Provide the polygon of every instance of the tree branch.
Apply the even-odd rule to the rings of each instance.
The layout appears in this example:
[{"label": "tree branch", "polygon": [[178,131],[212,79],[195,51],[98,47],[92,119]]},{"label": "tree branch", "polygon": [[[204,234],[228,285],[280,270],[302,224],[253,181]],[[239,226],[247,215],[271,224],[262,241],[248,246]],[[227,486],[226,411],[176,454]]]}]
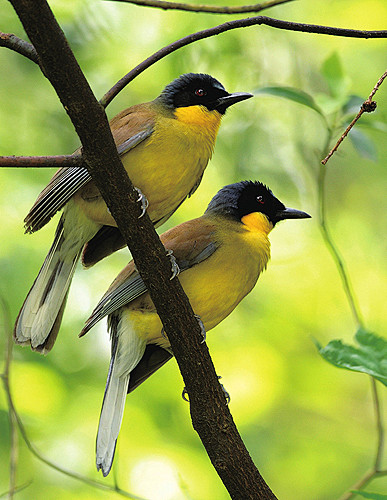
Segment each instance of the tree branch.
[{"label": "tree branch", "polygon": [[162,0],[114,0],[116,1],[134,4],[140,6],[159,8],[165,10],[178,10],[199,13],[231,14],[247,13],[252,12],[258,12],[282,4],[290,2],[295,0],[271,0],[263,3],[250,5],[238,6],[220,6],[197,4],[199,5],[192,4],[173,2]]},{"label": "tree branch", "polygon": [[255,467],[238,433],[227,405],[206,345],[201,343],[202,338],[200,329],[188,300],[177,278],[170,281],[170,262],[147,214],[139,220],[140,208],[136,203],[137,196],[118,156],[103,109],[97,102],[68,45],[64,35],[45,0],[10,0],[38,54],[45,74],[52,84],[70,117],[81,140],[88,169],[107,204],[130,249],[138,269],[149,291],[168,336],[190,397],[190,406],[194,429],[198,432],[214,466],[229,492],[232,498],[257,499],[271,499],[275,497]]},{"label": "tree branch", "polygon": [[81,167],[86,167],[86,163],[81,154],[73,154],[71,155],[39,156],[0,156],[0,167],[36,168]]},{"label": "tree branch", "polygon": [[39,61],[37,53],[34,47],[28,42],[21,39],[13,34],[0,32],[0,47],[5,47],[18,53],[24,56],[39,65]]},{"label": "tree branch", "polygon": [[364,101],[359,111],[355,117],[348,126],[333,148],[332,148],[328,154],[321,162],[325,166],[327,162],[335,152],[336,152],[340,145],[353,127],[362,115],[365,112],[369,113],[375,111],[377,105],[375,101],[371,101],[373,97],[387,76],[387,70],[378,80],[366,101]]},{"label": "tree branch", "polygon": [[147,58],[134,68],[121,79],[104,95],[100,101],[105,108],[123,88],[146,69],[168,55],[181,48],[197,41],[217,35],[235,29],[260,25],[266,25],[275,28],[300,32],[330,35],[335,36],[358,38],[387,38],[387,30],[375,31],[369,31],[330,27],[324,26],[290,22],[262,16],[256,16],[254,17],[231,21],[186,36],[162,48]]}]

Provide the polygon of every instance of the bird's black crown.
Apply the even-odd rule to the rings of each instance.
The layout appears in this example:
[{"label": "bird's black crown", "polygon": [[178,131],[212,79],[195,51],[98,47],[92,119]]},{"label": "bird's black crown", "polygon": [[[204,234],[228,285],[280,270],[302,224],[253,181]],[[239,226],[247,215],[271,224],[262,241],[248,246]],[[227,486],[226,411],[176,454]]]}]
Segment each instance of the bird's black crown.
[{"label": "bird's black crown", "polygon": [[278,221],[283,218],[278,215],[285,210],[285,206],[275,197],[270,189],[262,183],[257,181],[243,181],[238,183],[228,185],[222,188],[213,198],[208,206],[206,212],[218,213],[236,220],[240,221],[244,216],[254,212],[260,212],[264,214],[274,226]]},{"label": "bird's black crown", "polygon": [[162,100],[164,104],[171,108],[185,107],[198,105],[202,105],[211,110],[218,108],[219,104],[218,99],[229,95],[221,83],[211,76],[207,74],[188,73],[180,76],[165,87],[158,99]]}]

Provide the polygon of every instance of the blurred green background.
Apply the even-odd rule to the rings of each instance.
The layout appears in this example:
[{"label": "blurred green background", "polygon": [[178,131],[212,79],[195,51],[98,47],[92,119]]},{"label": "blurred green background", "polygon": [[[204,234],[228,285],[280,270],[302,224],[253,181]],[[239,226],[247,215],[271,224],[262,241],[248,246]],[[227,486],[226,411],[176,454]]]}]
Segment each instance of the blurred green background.
[{"label": "blurred green background", "polygon": [[[248,178],[264,181],[285,204],[311,213],[313,220],[281,223],[271,235],[272,261],[256,287],[231,316],[209,334],[207,341],[218,373],[231,396],[230,409],[250,453],[263,476],[281,500],[336,499],[370,468],[375,452],[376,436],[369,377],[336,369],[321,359],[313,343],[314,337],[324,345],[334,337],[351,344],[355,327],[336,269],[319,233],[317,205],[317,174],[327,133],[320,116],[309,108],[281,98],[261,94],[231,109],[222,122],[214,157],[196,194],[179,209],[162,230],[202,213],[215,192],[225,184]],[[125,249],[86,272],[78,267],[57,344],[46,358],[18,346],[14,348],[10,379],[15,402],[32,442],[48,458],[66,468],[102,481],[94,466],[95,438],[109,360],[109,343],[104,322],[82,339],[76,337],[89,313],[128,258]],[[365,99],[386,67],[386,41],[350,39],[281,31],[263,26],[234,31],[188,46],[151,67],[120,94],[107,109],[110,118],[126,106],[154,98],[168,82],[184,72],[210,72],[230,91],[256,91],[264,86],[293,86],[310,94],[326,110],[337,110],[339,97],[334,95],[321,71],[322,64],[336,53],[342,65],[342,95],[358,95]],[[121,488],[150,500],[221,499],[229,498],[190,423],[189,406],[180,398],[183,384],[175,362],[171,361],[128,398],[112,475],[103,481],[112,485],[114,474]],[[327,210],[330,229],[346,261],[368,330],[385,336],[387,279],[386,199],[387,109],[387,82],[375,96],[379,107],[374,115],[361,118],[364,123],[378,122],[378,130],[359,125],[367,140],[360,156],[348,138],[327,166]],[[161,47],[189,33],[224,22],[229,17],[156,10],[112,2],[56,0],[50,3],[98,99],[137,63]],[[52,88],[34,63],[4,48],[0,50],[0,155],[46,155],[71,153],[80,143]],[[23,218],[52,175],[52,169],[0,169],[0,294],[8,302],[13,321],[48,251],[58,218],[33,236],[23,234]],[[384,29],[387,23],[386,0],[350,0],[309,2],[302,0],[264,11],[265,15],[301,22],[362,29]],[[61,474],[36,460],[20,439],[17,485],[33,481],[17,498],[50,500],[119,498],[117,494],[96,489]],[[9,488],[9,427],[5,394],[0,388],[0,494]],[[0,0],[2,30],[26,37],[8,2]],[[375,479],[368,491],[387,492],[387,479]],[[5,351],[5,333],[0,336],[1,353]],[[339,138],[343,124],[334,133]],[[381,385],[382,400],[387,401]]]}]

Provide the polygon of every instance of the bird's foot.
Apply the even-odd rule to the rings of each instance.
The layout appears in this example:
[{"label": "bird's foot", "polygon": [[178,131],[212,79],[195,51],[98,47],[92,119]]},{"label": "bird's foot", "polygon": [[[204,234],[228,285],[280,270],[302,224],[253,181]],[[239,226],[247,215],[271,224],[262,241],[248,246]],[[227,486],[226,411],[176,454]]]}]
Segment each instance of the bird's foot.
[{"label": "bird's foot", "polygon": [[[231,399],[230,395],[226,389],[224,388],[223,384],[220,383],[220,385],[224,393],[227,405],[229,404]],[[182,392],[182,397],[185,401],[189,402],[187,388],[186,390],[185,386]],[[218,376],[218,381],[221,377],[222,376]]]},{"label": "bird's foot", "polygon": [[[226,389],[225,389],[224,385],[220,383],[220,385],[224,393],[226,400],[227,406],[230,403],[231,399],[230,395]],[[222,378],[221,376],[218,376],[218,380]]]},{"label": "bird's foot", "polygon": [[167,340],[168,340],[168,338],[165,332],[164,327],[162,327],[161,332],[162,337]]},{"label": "bird's foot", "polygon": [[173,254],[173,250],[169,250],[171,249],[167,250],[166,254],[169,258],[171,262],[171,269],[172,273],[170,279],[171,280],[173,279],[180,274],[180,268],[178,264],[176,259]]},{"label": "bird's foot", "polygon": [[149,205],[149,201],[139,188],[135,187],[133,188],[138,192],[139,196],[137,200],[136,201],[141,203],[141,209],[142,211],[139,217],[139,218],[143,217]]},{"label": "bird's foot", "polygon": [[204,343],[206,339],[206,331],[203,323],[199,315],[194,314],[194,315],[198,322],[201,332],[203,339],[201,342],[202,343]]}]

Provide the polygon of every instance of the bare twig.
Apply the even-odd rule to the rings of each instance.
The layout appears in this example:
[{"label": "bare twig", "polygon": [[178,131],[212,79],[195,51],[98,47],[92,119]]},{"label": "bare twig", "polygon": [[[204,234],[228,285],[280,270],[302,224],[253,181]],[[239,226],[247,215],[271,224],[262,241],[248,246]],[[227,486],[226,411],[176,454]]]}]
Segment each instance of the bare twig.
[{"label": "bare twig", "polygon": [[[320,162],[319,168],[318,185],[319,222],[321,234],[328,249],[333,259],[339,273],[344,291],[346,295],[355,322],[358,328],[364,328],[361,312],[351,282],[348,271],[347,271],[345,262],[330,232],[326,221],[325,182],[327,170]],[[332,130],[329,128],[325,146],[323,152],[327,151],[332,138]]]},{"label": "bare twig", "polygon": [[373,31],[356,30],[298,23],[284,21],[263,16],[256,16],[254,17],[230,21],[220,25],[191,34],[176,41],[162,48],[147,58],[134,68],[115,84],[102,98],[100,102],[105,108],[112,100],[124,87],[145,70],[163,58],[177,50],[194,42],[226,32],[235,29],[260,25],[265,25],[276,28],[293,31],[356,38],[387,38],[387,30]]},{"label": "bare twig", "polygon": [[27,168],[47,168],[70,167],[85,167],[86,164],[81,154],[73,154],[71,155],[39,156],[4,156],[0,157],[0,167]]},{"label": "bare twig", "polygon": [[7,491],[5,492],[0,494],[0,499],[6,497],[11,498],[13,497],[10,497],[11,492],[13,494],[18,493],[23,490],[30,486],[32,483],[32,481],[29,481],[24,484],[16,487],[11,490],[12,491]]},{"label": "bare twig", "polygon": [[0,32],[0,47],[5,47],[10,49],[26,57],[35,63],[39,64],[38,56],[34,47],[30,43],[23,40],[13,34]]},{"label": "bare twig", "polygon": [[383,424],[381,402],[378,393],[377,383],[375,379],[371,376],[371,381],[373,398],[376,418],[376,426],[378,438],[376,455],[375,453],[374,469],[377,473],[381,471],[381,466],[383,454],[384,446],[384,429]]},{"label": "bare twig", "polygon": [[117,1],[124,2],[142,6],[158,8],[165,10],[178,10],[199,13],[231,14],[247,13],[252,12],[258,12],[282,4],[295,0],[272,0],[258,4],[239,6],[220,6],[197,4],[199,5],[159,0],[114,0]]},{"label": "bare twig", "polygon": [[324,166],[330,158],[337,150],[340,145],[353,127],[362,115],[365,112],[369,113],[375,111],[377,104],[372,99],[376,92],[387,76],[387,70],[379,79],[368,98],[363,102],[359,111],[355,117],[348,126],[333,148],[332,148],[328,154],[321,162]]},{"label": "bare twig", "polygon": [[[8,410],[8,415],[10,431],[10,470],[9,485],[8,498],[12,500],[16,491],[16,475],[18,456],[18,440],[15,417],[10,408]],[[4,369],[3,373],[0,376],[4,382],[4,384],[9,384],[9,379],[12,356],[13,343],[12,340],[12,335],[7,335],[6,338],[7,339],[5,352]],[[3,315],[3,332],[7,333],[12,332],[10,311],[7,303],[1,295],[0,298],[0,302]]]}]

